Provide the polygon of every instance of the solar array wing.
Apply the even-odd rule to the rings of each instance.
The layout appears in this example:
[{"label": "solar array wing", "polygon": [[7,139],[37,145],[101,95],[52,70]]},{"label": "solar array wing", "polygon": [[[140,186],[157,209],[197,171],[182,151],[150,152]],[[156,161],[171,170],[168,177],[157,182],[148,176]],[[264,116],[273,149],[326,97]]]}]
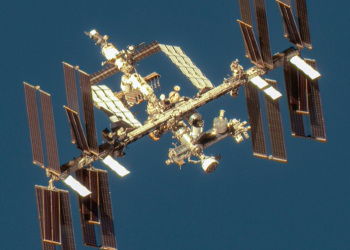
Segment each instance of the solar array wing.
[{"label": "solar array wing", "polygon": [[292,6],[291,5],[291,0],[278,0],[281,2],[285,4],[286,5]]},{"label": "solar array wing", "polygon": [[253,151],[253,155],[259,157],[263,158],[267,158],[267,153],[263,126],[261,113],[259,99],[258,91],[252,84],[248,83],[244,85],[245,89],[245,94],[247,106],[248,114],[249,121],[251,126],[251,138]]},{"label": "solar array wing", "polygon": [[311,40],[310,35],[308,20],[307,13],[306,1],[304,0],[295,0],[296,6],[298,23],[300,32],[300,35],[304,46],[311,50],[312,48]]},{"label": "solar array wing", "polygon": [[44,205],[43,194],[43,190],[47,189],[46,187],[36,186],[35,187],[35,188],[37,203],[39,223],[42,241],[42,246],[43,250],[55,250],[55,244],[48,243],[44,241],[44,220],[43,222],[44,215],[43,211],[44,211],[43,207]]},{"label": "solar array wing", "polygon": [[79,75],[81,91],[83,104],[84,114],[85,126],[87,137],[88,144],[90,152],[91,152],[97,155],[99,154],[99,150],[98,148],[96,132],[93,105],[91,88],[90,81],[90,75],[80,70],[79,71]]},{"label": "solar array wing", "polygon": [[211,89],[214,87],[213,85],[209,80],[191,60],[183,51],[180,47],[174,46],[158,44],[160,48],[170,59],[181,71],[192,83],[199,91],[202,91],[206,89]]},{"label": "solar array wing", "polygon": [[79,179],[80,177],[82,184],[92,192],[89,196],[83,197],[79,196],[79,201],[81,201],[81,213],[85,221],[86,221],[90,224],[99,224],[98,215],[99,194],[98,179],[98,172],[93,170],[85,169],[81,169],[83,170],[79,170],[80,174]]},{"label": "solar array wing", "polygon": [[291,43],[295,44],[299,49],[303,48],[303,44],[301,39],[300,34],[293,15],[292,11],[291,6],[282,2],[278,0],[277,0],[284,23],[286,30],[288,34],[288,37]]},{"label": "solar array wing", "polygon": [[[315,139],[319,141],[325,142],[327,141],[325,129],[323,113],[321,103],[321,97],[320,95],[318,82],[317,80],[312,82],[310,82],[307,80],[309,84],[310,91],[309,100],[309,104],[310,122],[312,135]],[[306,59],[305,61],[315,69],[317,69],[315,60]]]},{"label": "solar array wing", "polygon": [[61,250],[75,250],[75,243],[74,236],[72,219],[70,206],[69,195],[68,191],[63,190],[59,190],[60,196],[60,206],[62,214],[61,217],[61,224],[62,246]]},{"label": "solar array wing", "polygon": [[65,106],[64,106],[70,125],[71,130],[74,137],[76,141],[75,143],[77,146],[77,148],[88,153],[89,151],[89,149],[87,141],[81,124],[79,116],[77,112]]},{"label": "solar array wing", "polygon": [[56,250],[56,246],[53,244],[42,241],[42,246],[43,250]]},{"label": "solar array wing", "polygon": [[40,126],[39,115],[36,96],[36,91],[35,87],[25,82],[24,83],[25,95],[26,101],[27,111],[29,126],[31,142],[33,158],[33,163],[40,166],[44,166],[44,159],[42,142]]},{"label": "solar array wing", "polygon": [[[265,96],[265,99],[268,119],[271,145],[272,150],[273,160],[284,162],[287,162],[287,158],[284,139],[282,123],[279,104],[278,100],[272,100],[267,96]],[[269,84],[275,88],[277,87],[276,81],[265,79]]]},{"label": "solar array wing", "polygon": [[298,81],[299,79],[297,70],[293,67],[291,65],[288,61],[285,61],[283,66],[287,97],[288,106],[289,110],[291,126],[292,134],[292,136],[295,136],[306,137],[305,133],[303,117],[302,115],[295,112],[296,108],[297,102],[298,101],[296,95],[297,91],[294,90],[297,89],[298,85]]},{"label": "solar array wing", "polygon": [[67,102],[67,106],[71,109],[77,112],[79,112],[78,96],[77,91],[76,78],[75,74],[75,70],[73,66],[65,62],[63,62],[64,77],[65,83]]},{"label": "solar array wing", "polygon": [[[287,28],[284,21],[283,23],[284,33],[284,37],[286,38],[290,38],[289,37]],[[286,4],[286,5],[291,6],[291,0],[282,0],[280,1]]]},{"label": "solar array wing", "polygon": [[[252,25],[252,19],[251,15],[250,4],[249,0],[239,0],[239,5],[241,18],[243,22],[247,24]],[[244,43],[245,47],[246,57],[250,58],[250,57],[246,43]]]},{"label": "solar array wing", "polygon": [[98,108],[102,108],[106,112],[108,113],[110,120],[114,123],[122,122],[126,123],[130,127],[135,128],[143,126],[124,105],[113,93],[106,85],[96,85],[91,87],[93,96],[93,100]]},{"label": "solar array wing", "polygon": [[249,0],[239,0],[239,3],[240,13],[242,21],[250,25],[252,25],[251,9]]},{"label": "solar array wing", "polygon": [[255,11],[257,23],[257,27],[260,46],[262,58],[265,66],[271,69],[273,68],[273,62],[271,53],[269,37],[267,20],[266,13],[265,1],[263,0],[254,0]]},{"label": "solar array wing", "polygon": [[[75,70],[73,66],[67,63],[63,62],[64,77],[65,83],[67,102],[67,104],[69,108],[77,112],[79,112],[79,107],[77,89],[76,81]],[[74,144],[76,143],[76,139],[73,132],[71,127],[71,133],[72,143]]]},{"label": "solar array wing", "polygon": [[107,171],[95,169],[81,169],[76,172],[76,177],[85,187],[91,190],[91,194],[85,197],[78,197],[79,201],[79,206],[84,245],[95,247],[98,247],[96,240],[95,226],[100,226],[101,232],[102,245],[101,249],[111,249],[109,250],[117,249],[116,244],[111,203],[108,181]]},{"label": "solar array wing", "polygon": [[48,165],[47,163],[47,168],[58,175],[62,172],[60,172],[60,167],[58,155],[57,144],[56,138],[54,121],[52,105],[51,100],[51,96],[47,93],[41,90],[40,89],[41,111],[42,109],[43,125],[44,129],[47,155]]},{"label": "solar array wing", "polygon": [[160,51],[160,48],[157,41],[155,41],[150,44],[143,47],[139,50],[138,50],[133,54],[133,58],[132,60],[133,62],[137,62]]},{"label": "solar array wing", "polygon": [[80,218],[83,237],[83,241],[84,245],[93,246],[93,247],[97,247],[95,231],[94,224],[96,223],[89,223],[91,217],[92,209],[91,210],[92,204],[97,207],[98,203],[98,200],[93,203],[92,201],[92,193],[94,197],[100,193],[96,193],[96,189],[92,190],[90,188],[90,178],[89,173],[92,171],[85,169],[81,169],[75,172],[77,180],[81,183],[92,192],[91,195],[89,195],[85,197],[78,196],[79,209],[80,213]]},{"label": "solar array wing", "polygon": [[298,73],[299,77],[298,82],[297,88],[298,87],[298,101],[296,109],[296,113],[301,114],[309,114],[309,108],[308,93],[309,83],[307,78],[302,75],[303,74]]},{"label": "solar array wing", "polygon": [[102,248],[111,249],[117,249],[114,229],[113,218],[111,203],[109,188],[107,173],[107,171],[99,170],[98,179],[99,179],[100,197],[100,215],[101,228],[102,238]]},{"label": "solar array wing", "polygon": [[43,219],[43,241],[54,244],[60,245],[61,241],[60,218],[61,214],[59,198],[59,192],[51,190],[46,189],[42,189],[42,201],[43,211],[42,209],[43,216],[42,221]]},{"label": "solar array wing", "polygon": [[99,187],[98,176],[98,172],[94,171],[90,171],[89,174],[89,189],[92,193],[90,194],[89,209],[89,223],[94,224],[99,224],[98,210],[99,198]]},{"label": "solar array wing", "polygon": [[39,222],[41,231],[42,243],[43,250],[55,250],[55,245],[60,245],[62,250],[75,250],[74,234],[73,231],[70,207],[68,191],[57,189],[50,189],[46,187],[36,185],[35,187],[37,203],[39,218]]},{"label": "solar array wing", "polygon": [[117,66],[111,65],[109,65],[107,66],[101,70],[91,75],[90,82],[91,85],[93,85],[97,84],[101,82],[105,79],[115,74],[120,71]]},{"label": "solar array wing", "polygon": [[250,59],[252,63],[259,67],[264,67],[264,63],[261,54],[256,40],[254,34],[252,26],[246,23],[239,20],[237,20],[240,26],[244,40],[245,45],[247,49],[249,56]]}]

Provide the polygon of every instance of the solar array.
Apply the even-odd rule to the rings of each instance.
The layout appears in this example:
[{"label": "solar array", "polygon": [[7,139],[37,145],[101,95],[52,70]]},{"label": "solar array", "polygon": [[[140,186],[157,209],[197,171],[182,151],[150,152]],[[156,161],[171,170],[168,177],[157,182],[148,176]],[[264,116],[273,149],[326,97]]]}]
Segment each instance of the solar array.
[{"label": "solar array", "polygon": [[[41,90],[40,87],[34,87],[28,83],[24,82],[25,93],[26,99],[28,119],[29,122],[33,156],[33,163],[42,167],[44,167],[51,173],[56,174],[60,174],[60,169],[54,123],[52,105],[51,100],[51,96],[47,93]],[[41,102],[40,109],[38,107],[38,102]],[[41,128],[43,128],[44,132],[43,134]],[[45,145],[45,152],[44,149],[43,144]],[[44,138],[44,144],[42,138]],[[46,153],[44,156],[44,152]]]},{"label": "solar array", "polygon": [[[241,29],[246,50],[246,55],[257,68],[256,70],[260,70],[260,75],[265,75],[271,70],[279,66],[283,66],[292,133],[293,136],[313,138],[322,141],[326,141],[326,136],[317,78],[313,81],[292,63],[295,57],[305,62],[316,70],[316,61],[307,59],[304,60],[299,57],[300,51],[304,46],[312,50],[307,17],[306,4],[305,0],[296,0],[296,4],[298,25],[296,24],[290,1],[277,1],[282,16],[285,32],[285,37],[298,48],[288,49],[273,56],[271,54],[268,31],[265,5],[264,0],[253,0],[260,47],[255,38],[252,22],[251,6],[249,0],[239,0],[240,10],[242,21],[238,20]],[[272,101],[267,96],[265,101],[268,119],[264,119],[260,105],[264,104],[260,101],[257,87],[266,93],[266,86],[270,86],[276,89],[276,84],[266,79],[263,86],[252,83],[256,86],[245,84],[245,92],[249,119],[251,127],[251,132],[253,155],[258,157],[265,158],[283,162],[287,162],[286,150],[284,140],[282,124],[278,100]],[[306,119],[310,118],[310,122],[312,134],[307,136],[305,127],[307,126]],[[269,134],[270,136],[269,141],[264,137]],[[264,126],[264,120],[268,122],[268,126]],[[273,152],[267,152],[271,147]]]},{"label": "solar array", "polygon": [[[157,41],[155,41],[150,44],[145,46],[141,46],[137,48],[136,49],[131,58],[129,59],[131,64],[133,64],[160,51],[160,48]],[[91,75],[90,79],[92,86],[101,82],[105,79],[119,72],[120,71],[117,66],[113,65],[108,65],[103,69]]]},{"label": "solar array", "polygon": [[[312,138],[325,143],[327,140],[325,129],[323,113],[321,103],[321,96],[320,96],[318,80],[311,81],[289,64],[285,62],[284,67],[284,73],[286,86],[287,98],[291,123],[292,135],[294,136]],[[306,59],[305,61],[315,69],[316,69],[316,63],[314,60]],[[311,135],[306,134],[306,127],[311,126]],[[309,123],[305,120],[309,118]]]},{"label": "solar array", "polygon": [[79,181],[92,192],[91,195],[84,197],[78,197],[79,204],[80,218],[84,245],[99,247],[97,244],[95,232],[95,227],[100,226],[103,249],[117,249],[116,243],[114,229],[110,195],[108,182],[107,171],[95,169],[82,169],[77,171],[76,172],[76,176]]},{"label": "solar array", "polygon": [[199,91],[208,90],[206,89],[211,89],[214,87],[213,85],[209,80],[191,60],[183,51],[180,47],[176,46],[166,45],[159,45],[160,48],[171,60],[181,71],[191,82]]},{"label": "solar array", "polygon": [[[84,245],[104,249],[117,249],[107,171],[96,169],[92,164],[96,161],[101,161],[121,177],[131,173],[113,158],[124,156],[127,145],[147,135],[157,142],[164,133],[170,131],[181,145],[169,149],[169,158],[167,164],[176,163],[181,167],[187,158],[188,163],[201,163],[203,170],[209,174],[217,167],[220,156],[205,156],[203,150],[231,135],[239,143],[250,134],[254,156],[287,163],[287,157],[279,101],[282,96],[275,80],[261,78],[274,68],[283,67],[292,136],[310,138],[323,142],[327,141],[318,82],[320,77],[314,60],[300,58],[301,48],[312,49],[305,0],[295,0],[298,23],[296,22],[290,0],[277,1],[283,21],[284,35],[294,46],[273,55],[271,53],[265,0],[239,0],[241,18],[238,22],[242,33],[246,55],[254,66],[244,71],[236,59],[231,65],[232,76],[224,80],[222,84],[214,86],[180,47],[153,43],[128,46],[126,50],[119,51],[114,45],[108,42],[109,36],[102,36],[95,30],[86,33],[100,46],[107,61],[102,63],[104,68],[91,75],[63,61],[63,68],[67,102],[65,109],[70,127],[72,142],[82,153],[70,161],[60,165],[58,155],[53,112],[50,94],[43,91],[37,86],[24,82],[25,93],[33,159],[33,163],[43,168],[50,179],[48,187],[35,186],[43,250],[55,250],[57,245],[63,250],[74,250],[75,246],[68,192],[54,187],[54,181],[61,181],[78,193],[79,212]],[[154,89],[160,89],[159,74],[155,72],[143,77],[137,73],[134,64],[160,51],[164,52],[198,90],[197,95],[192,98],[179,95],[180,86],[175,86],[168,99],[163,93],[158,100],[154,93]],[[238,90],[243,84],[250,125],[237,119],[227,120],[222,109],[213,122],[213,128],[203,132],[203,119],[196,109],[225,94],[234,97],[238,95]],[[105,142],[98,146],[95,122],[94,106],[106,113],[111,121],[111,131],[104,129],[101,134]],[[97,85],[119,71],[123,74],[120,92],[113,92],[107,85]],[[145,100],[148,102],[146,111],[149,115],[146,121],[142,124],[129,109]],[[258,35],[256,40],[253,27],[252,10],[255,14]],[[199,161],[191,160],[191,156],[197,157]]]},{"label": "solar array", "polygon": [[142,125],[125,106],[120,99],[117,98],[109,88],[105,85],[100,85],[96,86],[92,86],[93,96],[93,100],[96,106],[104,111],[108,114],[110,119],[114,124],[121,123],[127,124],[127,126],[132,128],[141,127]]}]

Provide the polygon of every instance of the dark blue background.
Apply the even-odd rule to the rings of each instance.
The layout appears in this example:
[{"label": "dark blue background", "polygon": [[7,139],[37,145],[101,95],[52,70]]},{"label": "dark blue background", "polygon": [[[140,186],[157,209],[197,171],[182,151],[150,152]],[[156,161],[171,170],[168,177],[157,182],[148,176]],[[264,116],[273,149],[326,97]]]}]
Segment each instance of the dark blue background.
[{"label": "dark blue background", "polygon": [[[252,157],[251,141],[245,141],[238,145],[229,138],[208,149],[207,154],[221,153],[223,158],[217,170],[211,174],[205,174],[198,165],[185,165],[180,172],[176,165],[166,166],[164,162],[172,141],[168,134],[158,143],[145,138],[131,145],[126,157],[120,160],[132,173],[123,179],[110,172],[109,176],[118,246],[119,250],[170,249],[350,249],[349,221],[349,181],[349,84],[348,77],[349,5],[347,1],[309,1],[308,5],[313,51],[303,51],[303,56],[316,59],[322,76],[320,82],[328,143],[323,143],[291,137],[285,96],[280,100],[289,164],[283,164]],[[99,49],[83,32],[96,28],[103,34],[109,34],[111,42],[121,50],[130,44],[149,43],[157,39],[160,43],[180,46],[209,79],[217,86],[228,73],[231,61],[238,58],[246,69],[252,65],[244,56],[243,40],[236,19],[240,18],[237,1],[107,1],[7,1],[0,4],[1,41],[0,79],[2,158],[0,179],[1,191],[0,225],[1,249],[41,249],[40,234],[34,188],[34,184],[47,185],[47,179],[43,170],[31,164],[32,158],[23,87],[24,80],[52,94],[60,161],[64,163],[80,153],[70,142],[69,127],[62,105],[66,104],[62,65],[63,60],[89,73],[99,70],[103,59]],[[138,69],[142,76],[155,71],[161,74],[162,92],[167,93],[176,83],[182,87],[181,93],[192,96],[196,90],[166,56],[159,54],[140,62]],[[228,118],[248,119],[243,91],[236,100],[226,96],[200,109],[208,129],[220,109],[225,109]],[[267,7],[272,53],[280,51],[291,45],[283,37],[282,21],[276,1],[267,1]],[[70,191],[71,204],[77,249],[89,249],[82,244],[76,195]],[[108,119],[96,109],[97,130],[101,143],[100,130],[109,126]],[[282,69],[277,69],[267,77],[277,80],[283,93],[284,89]],[[116,92],[119,88],[121,74],[104,82]],[[144,119],[142,106],[139,119]],[[67,188],[58,182],[57,187]]]}]

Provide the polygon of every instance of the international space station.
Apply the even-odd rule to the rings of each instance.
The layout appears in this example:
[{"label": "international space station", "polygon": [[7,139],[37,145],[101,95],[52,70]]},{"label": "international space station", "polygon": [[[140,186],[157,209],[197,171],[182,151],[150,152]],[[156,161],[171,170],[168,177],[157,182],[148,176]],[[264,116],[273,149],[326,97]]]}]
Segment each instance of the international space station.
[{"label": "international space station", "polygon": [[[254,156],[281,162],[287,161],[279,104],[282,95],[277,89],[277,82],[262,77],[281,65],[284,73],[292,136],[308,138],[323,142],[327,141],[324,123],[318,81],[321,76],[317,70],[315,60],[301,58],[301,50],[305,47],[312,50],[305,0],[296,0],[293,8],[290,0],[277,1],[283,21],[284,35],[292,44],[290,48],[272,55],[270,48],[267,20],[264,0],[254,0],[252,7],[249,0],[239,0],[241,18],[238,22],[242,33],[247,57],[254,66],[245,71],[237,59],[230,65],[231,75],[216,86],[205,76],[180,47],[160,44],[156,42],[147,45],[143,43],[137,46],[129,45],[126,49],[120,50],[110,43],[107,35],[103,36],[95,29],[85,33],[99,46],[104,57],[103,69],[93,74],[89,74],[63,61],[64,77],[68,104],[64,106],[70,126],[72,142],[82,153],[66,163],[59,163],[51,96],[36,86],[24,82],[26,101],[33,157],[33,163],[45,169],[49,182],[49,186],[35,186],[43,250],[54,250],[58,245],[63,250],[75,250],[75,244],[68,192],[54,187],[54,181],[62,181],[78,194],[80,217],[84,245],[104,249],[117,249],[107,174],[107,171],[93,167],[94,162],[101,161],[117,174],[122,177],[130,173],[125,167],[118,163],[117,158],[124,156],[127,146],[146,136],[156,141],[160,140],[163,134],[170,132],[180,144],[169,149],[167,164],[176,164],[181,167],[186,163],[199,164],[206,173],[212,173],[219,165],[220,155],[210,156],[203,153],[209,147],[227,137],[231,137],[238,143],[250,137]],[[182,94],[179,86],[174,86],[173,91],[167,94],[156,95],[155,88],[160,86],[158,73],[154,72],[142,77],[136,70],[136,63],[161,51],[171,60],[198,90],[197,95],[190,97]],[[237,118],[229,119],[225,117],[224,110],[218,110],[218,116],[213,119],[212,128],[204,132],[204,120],[198,108],[224,95],[236,97],[241,86],[243,86],[247,105],[249,124]],[[109,128],[102,130],[103,143],[99,145],[97,138],[94,113],[94,106],[108,116],[110,120]],[[140,122],[130,109],[142,102],[147,104],[147,120]],[[112,89],[101,82],[117,73],[121,74],[121,81]],[[255,13],[258,36],[258,41],[254,33],[251,9]],[[83,115],[79,114],[79,100],[82,101]],[[100,228],[100,237],[97,236],[98,228]],[[292,9],[296,10],[296,20]],[[266,112],[261,112],[263,104]]]}]

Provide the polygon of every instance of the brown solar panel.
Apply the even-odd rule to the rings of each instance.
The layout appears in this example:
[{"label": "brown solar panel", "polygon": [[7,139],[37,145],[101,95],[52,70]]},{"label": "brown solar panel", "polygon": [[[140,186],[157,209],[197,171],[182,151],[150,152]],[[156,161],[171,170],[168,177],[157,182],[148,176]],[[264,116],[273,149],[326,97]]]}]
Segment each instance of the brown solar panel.
[{"label": "brown solar panel", "polygon": [[35,87],[25,82],[24,83],[25,94],[26,102],[28,119],[30,134],[32,150],[33,158],[33,163],[40,166],[44,166],[44,159],[41,134],[40,126],[38,109],[37,105],[36,92]]},{"label": "brown solar panel", "polygon": [[[90,207],[91,195],[90,195],[86,197],[84,197],[78,196],[79,207],[80,215],[80,219],[82,231],[83,239],[83,244],[89,246],[97,247],[97,245],[94,224],[89,224],[90,216]],[[90,189],[89,180],[89,171],[85,169],[81,169],[75,172],[77,180],[90,190],[91,192],[95,192],[94,191]]]},{"label": "brown solar panel", "polygon": [[160,48],[157,41],[155,41],[150,44],[143,47],[139,50],[134,53],[133,58],[133,62],[136,62],[141,60],[156,53],[160,51]]},{"label": "brown solar panel", "polygon": [[98,172],[96,171],[91,171],[90,169],[89,174],[89,189],[91,192],[90,196],[89,209],[89,221],[87,221],[91,224],[99,224],[98,212],[99,196],[99,191]]},{"label": "brown solar panel", "polygon": [[56,248],[54,244],[49,243],[42,241],[42,246],[43,250],[55,250]]},{"label": "brown solar panel", "polygon": [[[67,63],[63,62],[64,77],[65,83],[66,92],[67,104],[69,108],[77,112],[79,112],[78,96],[77,91],[76,81],[75,70],[73,66]],[[73,132],[71,127],[71,133],[72,143],[76,144],[76,139]]]},{"label": "brown solar panel", "polygon": [[295,2],[296,4],[297,16],[300,33],[301,38],[304,46],[311,50],[312,48],[311,40],[310,35],[308,20],[307,11],[306,1],[304,0],[296,0]]},{"label": "brown solar panel", "polygon": [[282,2],[277,0],[281,13],[288,35],[289,41],[294,44],[299,48],[303,48],[303,44],[300,36],[299,31],[294,18],[291,7]]},{"label": "brown solar panel", "polygon": [[248,51],[249,57],[252,63],[259,67],[264,67],[264,65],[260,51],[254,35],[252,26],[243,22],[239,20],[237,20],[240,26],[244,40],[246,47]]},{"label": "brown solar panel", "polygon": [[283,66],[287,97],[288,106],[289,110],[291,126],[292,134],[292,136],[298,136],[305,137],[305,133],[304,126],[303,117],[302,115],[295,112],[296,108],[295,104],[297,103],[297,100],[294,95],[295,86],[298,86],[298,77],[297,70],[293,67],[292,67],[288,61],[285,61]]},{"label": "brown solar panel", "polygon": [[[54,243],[53,239],[52,230],[52,214],[51,193],[49,190],[42,190],[43,192],[43,230],[44,232],[43,239],[45,242]],[[60,242],[57,242],[57,244],[60,244]]]},{"label": "brown solar panel", "polygon": [[60,190],[60,207],[62,212],[61,219],[61,224],[62,246],[62,250],[75,250],[75,244],[73,228],[71,212],[70,206],[69,195],[68,191],[62,190]]},{"label": "brown solar panel", "polygon": [[287,5],[291,6],[291,0],[279,0],[282,2]]},{"label": "brown solar panel", "polygon": [[89,152],[89,148],[84,133],[80,120],[78,113],[65,106],[64,107],[66,111],[67,115],[70,125],[71,130],[76,141],[77,148],[83,151],[88,152]]},{"label": "brown solar panel", "polygon": [[47,93],[41,90],[40,89],[41,111],[42,109],[43,125],[44,129],[46,146],[47,156],[48,163],[47,168],[55,173],[59,175],[61,172],[60,173],[60,168],[58,154],[57,143],[56,138],[54,121],[52,105],[51,100],[51,96]]},{"label": "brown solar panel", "polygon": [[[287,39],[289,37],[288,34],[288,32],[285,24],[283,21],[284,35]],[[286,4],[286,5],[291,6],[291,0],[282,0],[280,1]]]},{"label": "brown solar panel", "polygon": [[104,247],[110,249],[117,249],[114,229],[112,209],[108,182],[107,171],[104,171],[100,170],[98,175],[99,179],[100,195],[100,220],[101,224],[102,242],[102,248]]},{"label": "brown solar panel", "polygon": [[90,82],[91,85],[93,85],[97,84],[101,82],[105,79],[115,74],[120,71],[119,70],[118,67],[117,67],[113,65],[108,65],[110,66],[107,66],[101,70],[91,75]]},{"label": "brown solar panel", "polygon": [[43,225],[43,190],[48,188],[40,186],[35,186],[36,197],[37,201],[38,215],[41,234],[42,242],[42,249],[45,250],[55,250],[55,244],[45,242],[43,237],[44,232]]},{"label": "brown solar panel", "polygon": [[75,70],[73,66],[65,62],[63,62],[64,77],[65,83],[67,102],[67,106],[71,109],[77,112],[79,112],[78,96],[77,91],[76,78],[75,74]]},{"label": "brown solar panel", "polygon": [[[318,81],[316,80],[317,81],[309,82],[310,93],[309,98],[309,103],[310,121],[312,136],[316,139],[320,141],[325,142],[327,141],[323,114],[321,103],[321,97],[320,95]],[[315,60],[305,59],[305,61],[315,69],[317,69]]]},{"label": "brown solar panel", "polygon": [[[250,4],[249,0],[239,0],[239,3],[240,13],[242,21],[250,25],[252,25],[252,20],[251,13]],[[246,57],[250,58],[250,57],[247,46],[244,42],[245,47]]]},{"label": "brown solar panel", "polygon": [[258,157],[267,158],[266,146],[265,141],[262,119],[260,108],[258,91],[252,84],[248,83],[244,85],[245,87],[245,94],[247,106],[249,120],[251,128],[251,136],[252,140],[253,155]]},{"label": "brown solar panel", "polygon": [[83,104],[84,114],[85,126],[88,144],[90,152],[91,152],[97,155],[99,153],[98,148],[96,132],[95,126],[95,122],[93,106],[92,95],[90,81],[90,76],[86,73],[80,70],[79,71],[79,75],[81,91]]},{"label": "brown solar panel", "polygon": [[[265,95],[265,99],[268,119],[271,145],[272,150],[273,160],[284,162],[287,162],[287,158],[284,139],[282,123],[279,104],[278,100],[273,101],[272,99]],[[270,85],[277,89],[277,85],[276,82],[268,79],[265,79]]]},{"label": "brown solar panel", "polygon": [[56,249],[49,246],[50,245],[61,245],[61,223],[60,194],[59,190],[51,190],[46,187],[39,186],[35,186],[37,202],[38,207],[39,221],[41,232],[42,241],[48,244],[43,244],[43,249]]},{"label": "brown solar panel", "polygon": [[60,242],[60,215],[60,196],[59,192],[51,192],[51,206],[52,212],[51,210],[52,216],[52,221],[51,219],[52,225],[52,235],[53,241],[58,242]]},{"label": "brown solar panel", "polygon": [[252,25],[251,9],[249,0],[239,0],[239,3],[240,13],[242,21],[250,25]]},{"label": "brown solar panel", "polygon": [[257,23],[257,27],[260,47],[262,56],[265,66],[271,69],[273,68],[273,62],[271,53],[269,37],[267,19],[266,14],[265,1],[263,0],[254,0],[255,11]]},{"label": "brown solar panel", "polygon": [[301,114],[305,114],[305,115],[309,114],[308,93],[309,84],[307,79],[302,74],[298,72],[299,77],[298,86],[298,103],[296,113]]}]

